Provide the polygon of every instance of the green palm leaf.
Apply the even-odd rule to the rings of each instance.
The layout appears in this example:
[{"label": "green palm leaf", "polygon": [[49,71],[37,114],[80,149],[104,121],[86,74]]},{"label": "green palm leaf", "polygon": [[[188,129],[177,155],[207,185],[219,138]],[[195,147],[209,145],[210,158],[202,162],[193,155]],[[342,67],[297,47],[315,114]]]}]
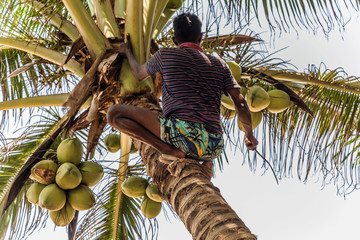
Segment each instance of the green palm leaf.
[{"label": "green palm leaf", "polygon": [[[343,9],[359,11],[359,5],[358,1],[342,1],[338,0],[332,1],[321,0],[317,1],[307,0],[309,1],[295,0],[286,1],[282,0],[266,0],[262,1],[250,0],[226,0],[224,1],[210,0],[199,1],[189,0],[190,7],[195,13],[201,7],[200,4],[208,10],[206,14],[208,19],[216,19],[219,24],[222,20],[229,21],[237,25],[245,26],[254,21],[258,21],[259,25],[268,24],[269,28],[274,31],[282,31],[287,32],[292,29],[299,30],[305,28],[314,32],[320,28],[326,34],[337,27],[341,30],[350,18]],[[217,24],[218,30],[220,25]]]}]

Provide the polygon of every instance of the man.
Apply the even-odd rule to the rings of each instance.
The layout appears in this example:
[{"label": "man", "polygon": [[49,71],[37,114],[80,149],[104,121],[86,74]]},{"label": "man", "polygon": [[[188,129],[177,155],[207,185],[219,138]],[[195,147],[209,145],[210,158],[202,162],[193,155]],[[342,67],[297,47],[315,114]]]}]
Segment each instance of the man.
[{"label": "man", "polygon": [[162,102],[163,114],[159,115],[149,110],[127,105],[114,105],[109,108],[107,115],[107,119],[110,125],[134,138],[152,146],[161,153],[160,162],[157,166],[153,179],[156,183],[161,181],[167,173],[166,169],[167,165],[162,163],[168,163],[175,159],[189,158],[204,161],[205,166],[212,167],[212,160],[219,156],[224,146],[220,121],[220,100],[223,93],[230,95],[236,107],[239,118],[245,128],[245,142],[248,149],[255,150],[258,143],[252,132],[251,116],[246,102],[240,92],[240,87],[234,79],[226,63],[221,59],[204,53],[200,46],[202,38],[201,27],[202,23],[196,15],[187,13],[177,16],[174,20],[174,36],[173,41],[179,48],[163,48],[156,52],[149,61],[142,65],[137,62],[132,53],[129,41],[119,47],[119,53],[127,57],[132,72],[137,79],[142,80],[149,76],[155,77],[158,72],[162,75]]}]

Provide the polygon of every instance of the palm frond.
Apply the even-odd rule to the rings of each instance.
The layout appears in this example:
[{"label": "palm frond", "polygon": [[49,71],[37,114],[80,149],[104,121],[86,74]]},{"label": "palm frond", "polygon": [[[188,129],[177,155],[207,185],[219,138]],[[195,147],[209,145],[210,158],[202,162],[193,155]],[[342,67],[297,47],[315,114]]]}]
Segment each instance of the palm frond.
[{"label": "palm frond", "polygon": [[326,34],[337,27],[341,31],[350,18],[350,11],[359,11],[359,5],[357,1],[339,1],[341,0],[329,1],[324,0],[316,1],[311,1],[293,0],[289,1],[279,0],[253,1],[255,0],[229,0],[225,1],[213,0],[204,0],[200,1],[188,0],[189,8],[193,11],[198,13],[199,5],[208,10],[203,15],[208,19],[216,19],[216,23],[212,26],[216,26],[218,32],[220,27],[220,23],[227,22],[237,25],[245,26],[257,21],[260,26],[267,25],[273,31],[288,32],[292,30],[300,30],[304,28],[314,32],[320,29]]},{"label": "palm frond", "polygon": [[[16,37],[20,39],[31,41],[39,41],[43,43],[43,44],[54,39],[55,35],[51,34],[59,31],[49,20],[49,19],[38,11],[32,8],[26,4],[18,0],[5,0],[0,3],[1,14],[0,17],[0,32],[2,37]],[[52,12],[60,15],[65,19],[69,18],[68,12],[64,11],[64,6],[61,1],[47,1],[43,3],[46,4],[46,9],[49,14]]]}]

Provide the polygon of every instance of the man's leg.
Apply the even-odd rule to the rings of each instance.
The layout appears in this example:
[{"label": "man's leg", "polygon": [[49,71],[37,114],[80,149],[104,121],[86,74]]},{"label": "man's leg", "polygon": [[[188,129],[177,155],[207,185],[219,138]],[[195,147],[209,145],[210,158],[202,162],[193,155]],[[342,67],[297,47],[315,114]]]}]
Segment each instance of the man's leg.
[{"label": "man's leg", "polygon": [[166,154],[181,158],[185,156],[185,153],[171,145],[168,144],[162,141],[160,135],[160,122],[157,114],[149,110],[137,107],[125,105],[116,104],[111,106],[108,110],[107,115],[107,120],[110,125],[115,128],[125,133],[133,138],[145,143],[153,147],[158,150],[162,154]]}]

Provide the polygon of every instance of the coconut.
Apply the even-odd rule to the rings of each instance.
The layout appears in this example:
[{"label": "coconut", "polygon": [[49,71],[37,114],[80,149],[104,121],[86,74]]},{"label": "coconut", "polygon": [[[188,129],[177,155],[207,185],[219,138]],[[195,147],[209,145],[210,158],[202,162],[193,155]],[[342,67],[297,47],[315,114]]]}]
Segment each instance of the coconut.
[{"label": "coconut", "polygon": [[161,194],[158,189],[157,185],[153,184],[149,184],[146,189],[146,196],[150,198],[152,200],[156,202],[162,202],[164,200]]},{"label": "coconut", "polygon": [[222,116],[226,119],[230,119],[234,118],[237,114],[237,111],[235,110],[230,110],[225,107],[221,105],[220,108],[220,112]]},{"label": "coconut", "polygon": [[69,163],[64,163],[59,167],[57,171],[55,180],[58,186],[63,189],[65,190],[69,189],[73,189],[77,187],[80,183],[82,180],[82,175],[78,168],[73,164],[68,162]]},{"label": "coconut", "polygon": [[114,133],[106,136],[104,140],[104,143],[108,151],[113,153],[118,151],[121,147],[120,140],[121,142],[121,138],[120,134]]},{"label": "coconut", "polygon": [[266,108],[270,103],[270,98],[267,92],[266,92],[262,87],[255,85],[251,87],[250,87],[247,93],[246,98],[247,103],[249,107],[250,111],[254,112],[258,112]]},{"label": "coconut", "polygon": [[81,161],[83,153],[83,148],[81,143],[79,139],[77,138],[70,138],[62,141],[59,145],[57,149],[57,158],[60,163],[70,162],[76,165],[78,165]]},{"label": "coconut", "polygon": [[38,204],[40,192],[47,186],[39,183],[33,183],[29,188],[26,193],[26,196],[29,202],[33,204]]},{"label": "coconut", "polygon": [[71,222],[75,215],[75,211],[71,206],[69,203],[66,203],[64,207],[61,210],[57,211],[49,211],[49,213],[50,217],[56,226],[65,226],[69,224]]},{"label": "coconut", "polygon": [[268,111],[272,113],[278,113],[283,111],[289,107],[291,102],[290,100],[290,96],[285,92],[281,90],[276,89],[268,91],[269,97],[270,95],[270,103],[267,108]]},{"label": "coconut", "polygon": [[152,200],[146,196],[145,196],[143,200],[142,201],[141,206],[141,210],[144,216],[150,219],[154,218],[160,213],[161,209],[162,206],[160,202],[157,202]]},{"label": "coconut", "polygon": [[99,182],[102,178],[104,173],[103,172],[103,167],[99,164],[95,162],[89,161],[85,161],[87,162],[84,162],[79,165],[79,169],[81,173],[82,177],[81,183],[90,187],[91,186],[93,186]]},{"label": "coconut", "polygon": [[95,196],[91,189],[87,186],[80,184],[77,188],[70,190],[68,190],[68,201],[75,210],[87,210],[94,206],[95,204]]},{"label": "coconut", "polygon": [[228,97],[224,95],[222,95],[221,98],[221,104],[225,107],[230,110],[235,110],[235,106],[233,102],[230,98],[231,97]]},{"label": "coconut", "polygon": [[34,165],[31,170],[31,173],[30,178],[42,184],[48,185],[49,184],[54,182],[57,169],[58,169],[58,165],[52,160],[42,160]]},{"label": "coconut", "polygon": [[[252,120],[252,129],[255,129],[261,122],[263,114],[262,112],[250,112]],[[240,120],[238,118],[238,126],[241,131],[244,131],[244,128]]]},{"label": "coconut", "polygon": [[234,61],[229,61],[231,62],[226,62],[229,67],[231,71],[233,76],[237,82],[241,82],[241,78],[242,70],[240,65]]},{"label": "coconut", "polygon": [[39,206],[48,210],[55,211],[59,210],[64,207],[64,206],[66,202],[66,196],[65,192],[61,189],[54,183],[53,184],[47,185],[41,192],[39,196]]},{"label": "coconut", "polygon": [[146,189],[148,185],[148,181],[145,179],[141,177],[137,176],[131,176],[125,180],[122,184],[122,192],[129,197],[134,197],[132,198],[140,197],[145,195]]}]

